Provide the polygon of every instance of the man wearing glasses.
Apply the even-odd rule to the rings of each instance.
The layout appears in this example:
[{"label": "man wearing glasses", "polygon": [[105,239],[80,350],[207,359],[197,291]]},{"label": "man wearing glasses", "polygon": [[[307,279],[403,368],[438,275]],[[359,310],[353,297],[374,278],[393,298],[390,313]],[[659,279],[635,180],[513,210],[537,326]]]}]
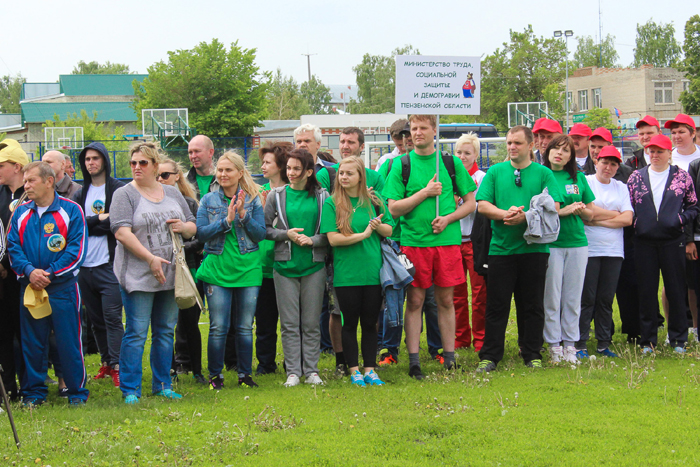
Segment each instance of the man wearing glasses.
[{"label": "man wearing glasses", "polygon": [[550,169],[531,161],[530,154],[534,146],[532,130],[524,126],[515,126],[508,132],[506,143],[510,160],[491,166],[483,179],[476,197],[479,212],[491,220],[492,236],[489,250],[485,336],[484,344],[479,354],[480,360],[477,372],[489,372],[495,370],[504,353],[505,337],[513,294],[517,304],[519,341],[521,346],[521,355],[527,367],[541,368],[541,350],[544,322],[543,296],[550,247],[546,244],[528,244],[523,237],[527,226],[525,212],[529,209],[531,197],[542,193],[546,187],[554,200],[558,211],[561,198],[553,174]]},{"label": "man wearing glasses", "polygon": [[101,367],[94,379],[111,378],[115,387],[120,387],[119,364],[121,343],[124,331],[122,323],[122,301],[118,282],[113,270],[113,264],[116,240],[110,229],[109,214],[113,193],[125,184],[121,181],[111,177],[110,161],[105,145],[94,141],[80,152],[79,161],[84,179],[83,187],[75,193],[73,199],[83,208],[88,232],[88,243],[86,256],[78,277],[82,300],[96,339],[101,358]]}]

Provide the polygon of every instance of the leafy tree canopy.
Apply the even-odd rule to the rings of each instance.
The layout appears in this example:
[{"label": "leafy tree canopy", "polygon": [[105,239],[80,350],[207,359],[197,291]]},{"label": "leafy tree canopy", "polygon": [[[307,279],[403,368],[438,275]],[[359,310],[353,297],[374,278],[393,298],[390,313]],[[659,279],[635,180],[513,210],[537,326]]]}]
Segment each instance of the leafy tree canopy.
[{"label": "leafy tree canopy", "polygon": [[71,74],[130,74],[137,73],[130,71],[129,65],[117,63],[112,63],[108,61],[103,64],[101,64],[96,61],[92,61],[88,63],[81,60],[74,68]]},{"label": "leafy tree canopy", "polygon": [[577,37],[578,43],[572,64],[574,68],[578,68],[594,66],[609,68],[620,67],[617,63],[619,56],[615,47],[615,36],[608,34],[600,44],[595,43],[591,36],[583,36]]},{"label": "leafy tree canopy", "polygon": [[11,76],[7,75],[0,78],[0,113],[20,113],[20,99],[22,86],[27,80],[18,73],[16,76]]},{"label": "leafy tree canopy", "polygon": [[675,37],[675,28],[672,23],[667,24],[661,23],[657,24],[651,19],[643,25],[637,24],[637,36],[635,42],[633,67],[639,67],[646,64],[650,64],[656,67],[672,67],[677,65],[681,56],[681,48]]}]

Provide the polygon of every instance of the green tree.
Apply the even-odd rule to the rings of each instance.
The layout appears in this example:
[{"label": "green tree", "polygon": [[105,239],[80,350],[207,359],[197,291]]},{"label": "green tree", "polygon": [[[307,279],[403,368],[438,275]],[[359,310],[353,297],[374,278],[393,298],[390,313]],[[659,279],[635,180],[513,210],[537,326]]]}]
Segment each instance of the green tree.
[{"label": "green tree", "polygon": [[594,66],[609,68],[620,67],[617,63],[619,56],[615,47],[615,36],[608,34],[600,44],[596,44],[591,36],[577,36],[578,43],[577,48],[574,54],[573,62],[569,62],[575,68]]},{"label": "green tree", "polygon": [[356,83],[358,87],[358,100],[351,100],[348,107],[351,113],[377,113],[394,112],[395,108],[395,55],[420,55],[420,51],[409,45],[392,50],[391,56],[365,54],[361,63],[353,67],[356,77]]},{"label": "green tree", "polygon": [[331,106],[331,97],[330,88],[326,86],[314,75],[313,75],[310,81],[305,82],[300,86],[301,95],[307,103],[310,109],[312,114],[328,114],[335,113]]},{"label": "green tree", "polygon": [[[93,141],[99,141],[106,145],[108,151],[116,151],[116,171],[118,177],[130,177],[128,150],[130,142],[124,139],[125,128],[117,125],[113,122],[96,122],[98,114],[96,110],[91,117],[87,112],[84,108],[79,115],[77,113],[67,114],[62,116],[55,114],[51,120],[47,120],[42,127],[83,127],[83,143],[86,145]],[[80,179],[83,177],[81,167],[76,162],[75,166],[76,172],[76,179]],[[69,153],[75,160],[81,150],[65,150],[60,152]]]},{"label": "green tree", "polygon": [[0,78],[0,113],[20,113],[20,99],[22,86],[27,80],[18,73],[15,77],[7,75]]},{"label": "green tree", "polygon": [[637,24],[637,34],[635,42],[634,55],[634,60],[632,66],[639,67],[646,64],[650,64],[656,67],[672,67],[678,64],[681,54],[681,48],[674,36],[675,34],[675,28],[672,23],[656,23],[651,19],[643,25]]},{"label": "green tree", "polygon": [[685,27],[685,39],[683,49],[685,56],[684,64],[682,68],[690,82],[687,90],[681,93],[680,100],[686,112],[692,114],[700,114],[700,15],[696,14],[687,21]]},{"label": "green tree", "polygon": [[87,63],[81,60],[70,74],[130,74],[137,73],[130,71],[129,65],[117,63],[112,63],[108,61],[103,64],[94,61]]},{"label": "green tree", "polygon": [[612,115],[609,109],[605,108],[593,108],[588,111],[583,122],[593,129],[603,127],[609,129],[613,129],[617,126],[613,124]]},{"label": "green tree", "polygon": [[[510,41],[505,43],[493,53],[482,60],[482,79],[481,120],[494,124],[500,129],[506,129],[508,124],[507,105],[510,102],[545,101],[545,89],[550,97],[558,84],[564,81],[565,71],[566,48],[564,40],[535,36],[531,24],[522,32],[510,31]],[[556,102],[549,102],[550,111],[556,111],[554,107],[563,105],[563,98]]]},{"label": "green tree", "polygon": [[267,98],[270,75],[261,72],[255,62],[256,49],[245,49],[238,46],[238,42],[232,43],[229,50],[216,38],[210,43],[202,42],[192,49],[168,52],[168,60],[155,63],[148,70],[149,75],[141,85],[134,83],[136,98],[134,105],[137,115],[141,115],[141,110],[151,108],[188,108],[190,125],[200,133],[213,137],[247,136],[251,134],[254,126],[259,124],[267,112]]},{"label": "green tree", "polygon": [[311,113],[308,103],[301,94],[299,85],[292,76],[283,76],[279,67],[273,77],[272,77],[268,91],[267,119],[278,120],[288,120],[299,119],[301,115]]}]

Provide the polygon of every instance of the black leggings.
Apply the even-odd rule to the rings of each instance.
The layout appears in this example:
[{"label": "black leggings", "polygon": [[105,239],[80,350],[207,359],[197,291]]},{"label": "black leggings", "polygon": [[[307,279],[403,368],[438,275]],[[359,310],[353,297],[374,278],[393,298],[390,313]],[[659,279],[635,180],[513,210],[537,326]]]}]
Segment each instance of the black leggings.
[{"label": "black leggings", "polygon": [[366,286],[356,286],[336,287],[335,290],[343,318],[342,337],[343,352],[347,366],[350,368],[358,366],[358,353],[357,330],[358,321],[360,322],[362,333],[362,352],[364,367],[376,367],[377,337],[377,321],[382,303],[382,289],[380,285],[368,285]]}]

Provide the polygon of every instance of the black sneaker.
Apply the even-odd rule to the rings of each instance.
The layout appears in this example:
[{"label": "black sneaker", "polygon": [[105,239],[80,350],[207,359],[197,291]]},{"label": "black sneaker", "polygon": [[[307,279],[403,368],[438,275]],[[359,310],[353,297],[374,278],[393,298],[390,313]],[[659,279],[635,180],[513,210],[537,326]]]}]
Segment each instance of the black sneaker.
[{"label": "black sneaker", "polygon": [[421,367],[418,365],[414,365],[409,368],[409,376],[417,380],[423,380],[425,377],[421,370]]},{"label": "black sneaker", "polygon": [[454,361],[450,361],[452,362],[445,361],[443,365],[445,370],[449,371],[456,370],[454,371],[461,370],[461,365],[458,364]]},{"label": "black sneaker", "polygon": [[209,379],[209,386],[211,390],[220,390],[224,388],[224,380],[222,376],[218,375],[214,377]]},{"label": "black sneaker", "polygon": [[336,365],[335,374],[337,377],[341,377],[349,376],[350,374],[346,364],[340,364]]},{"label": "black sneaker", "polygon": [[238,382],[239,386],[253,388],[258,386],[253,380],[251,376],[252,375],[245,375],[242,377],[239,376]]},{"label": "black sneaker", "polygon": [[66,387],[64,388],[60,388],[58,392],[58,396],[62,398],[68,398],[68,388]]},{"label": "black sneaker", "polygon": [[207,380],[200,374],[196,374],[192,376],[195,381],[195,383],[205,385],[207,384]]},{"label": "black sneaker", "polygon": [[541,369],[543,368],[541,359],[533,359],[525,364],[526,367],[536,369]]},{"label": "black sneaker", "polygon": [[495,363],[489,360],[481,360],[478,365],[478,366],[476,370],[477,373],[489,373],[493,371],[496,371],[496,367]]}]

